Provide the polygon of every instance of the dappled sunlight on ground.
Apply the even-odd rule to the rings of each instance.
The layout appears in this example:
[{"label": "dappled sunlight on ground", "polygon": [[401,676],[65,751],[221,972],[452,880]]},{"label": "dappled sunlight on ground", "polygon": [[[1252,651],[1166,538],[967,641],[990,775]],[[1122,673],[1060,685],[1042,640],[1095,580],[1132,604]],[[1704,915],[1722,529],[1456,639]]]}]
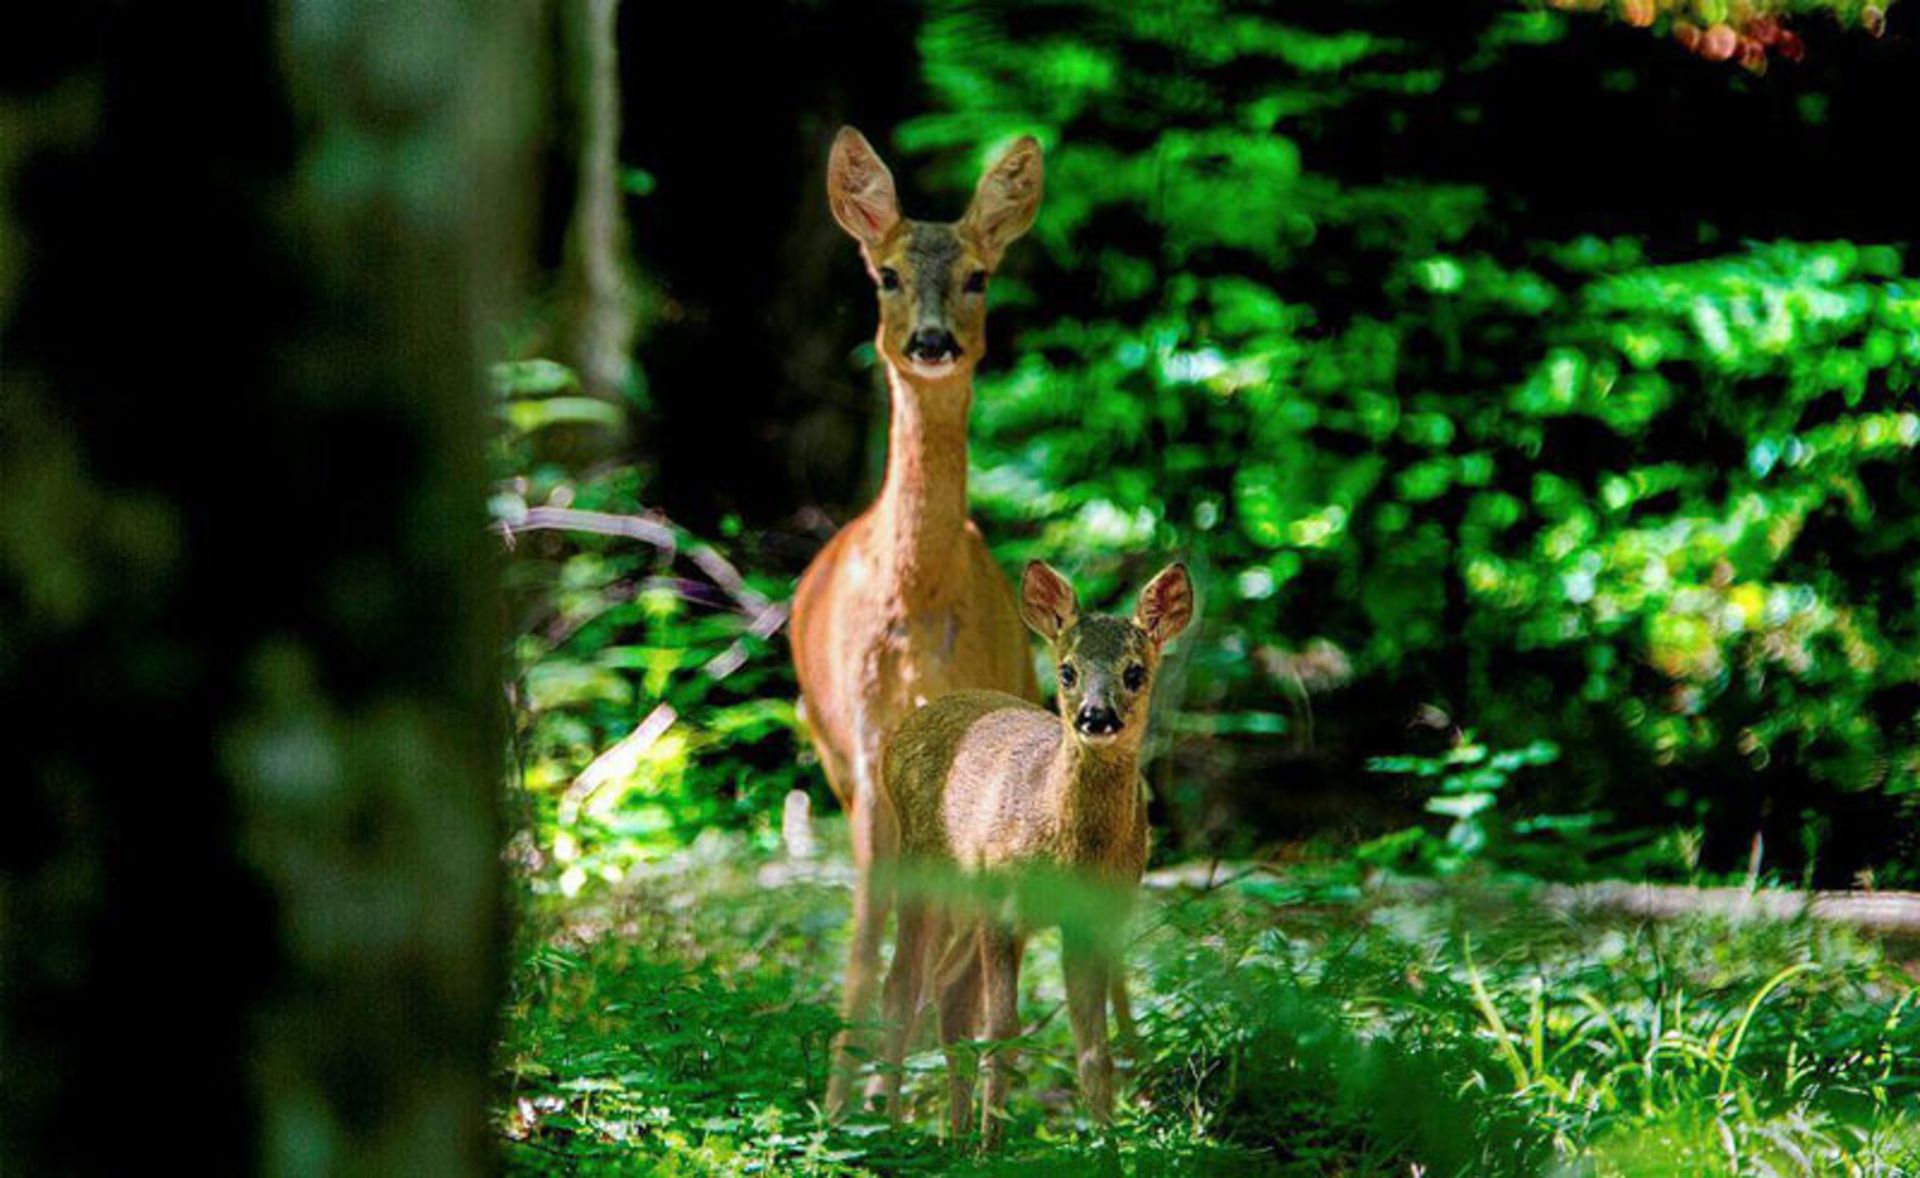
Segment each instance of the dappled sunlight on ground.
[{"label": "dappled sunlight on ground", "polygon": [[1214,889],[1162,888],[1145,894],[1128,954],[1145,1044],[1123,1071],[1124,1107],[1110,1136],[1094,1135],[1076,1110],[1055,935],[1038,936],[1023,973],[1024,1054],[1005,1155],[968,1161],[943,1146],[944,1060],[926,1043],[908,1059],[905,1086],[912,1123],[897,1131],[870,1120],[828,1129],[819,1113],[843,956],[849,889],[834,822],[821,860],[789,865],[719,836],[614,886],[528,911],[503,1054],[498,1124],[515,1172],[846,1173],[1020,1172],[1119,1161],[1129,1172],[1322,1174],[1535,1173],[1577,1156],[1603,1174],[1745,1171],[1900,1173],[1920,1155],[1911,1105],[1920,1084],[1920,1022],[1912,979],[1875,943],[1829,927],[1701,920],[1639,926],[1435,896],[1395,903],[1365,894],[1342,864],[1304,865],[1283,875],[1223,873]]}]

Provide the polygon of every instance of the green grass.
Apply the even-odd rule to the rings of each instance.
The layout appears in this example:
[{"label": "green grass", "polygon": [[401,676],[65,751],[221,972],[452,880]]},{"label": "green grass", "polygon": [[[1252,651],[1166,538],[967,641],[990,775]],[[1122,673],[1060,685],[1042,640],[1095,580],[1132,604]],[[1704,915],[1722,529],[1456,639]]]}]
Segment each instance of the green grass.
[{"label": "green grass", "polygon": [[1129,1174],[1430,1175],[1920,1174],[1920,1014],[1913,975],[1877,943],[1826,927],[1703,921],[1632,927],[1441,904],[1385,905],[1367,899],[1335,868],[1146,898],[1129,953],[1145,1043],[1124,1076],[1129,1098],[1110,1133],[1095,1133],[1075,1107],[1055,937],[1038,937],[1023,977],[1023,1013],[1030,1030],[1005,1151],[989,1158],[949,1150],[939,1138],[944,1102],[942,1060],[931,1048],[910,1057],[905,1087],[914,1119],[898,1131],[870,1121],[830,1129],[820,1116],[849,897],[839,863],[766,887],[756,878],[766,862],[737,842],[713,837],[644,875],[573,898],[528,901],[501,1053],[497,1125],[512,1174]]}]

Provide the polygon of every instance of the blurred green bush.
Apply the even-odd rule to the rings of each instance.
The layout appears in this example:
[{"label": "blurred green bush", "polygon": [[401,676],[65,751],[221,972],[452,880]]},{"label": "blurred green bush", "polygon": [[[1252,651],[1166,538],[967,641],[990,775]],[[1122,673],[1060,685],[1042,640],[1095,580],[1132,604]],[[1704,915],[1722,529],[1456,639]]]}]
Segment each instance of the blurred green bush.
[{"label": "blurred green bush", "polygon": [[997,325],[1013,327],[977,392],[974,510],[1008,562],[1041,555],[1071,570],[1097,601],[1173,551],[1185,551],[1208,589],[1183,707],[1198,712],[1287,712],[1302,643],[1337,652],[1359,699],[1394,701],[1396,726],[1419,702],[1436,698],[1505,745],[1548,739],[1566,750],[1556,800],[1684,822],[1782,772],[1815,792],[1920,790],[1914,743],[1916,580],[1908,561],[1920,522],[1912,458],[1920,421],[1911,392],[1920,355],[1920,290],[1898,248],[1845,242],[1755,243],[1707,256],[1663,261],[1636,239],[1513,240],[1478,187],[1420,179],[1334,177],[1313,167],[1355,111],[1371,124],[1402,125],[1453,70],[1562,34],[1555,14],[1514,12],[1495,18],[1465,66],[1445,48],[1365,31],[1309,31],[1207,0],[1143,6],[1056,0],[1013,8],[939,4],[920,38],[935,111],[900,128],[897,141],[955,188],[1015,133],[1036,133],[1048,149],[1048,195],[1034,236],[996,286]]}]

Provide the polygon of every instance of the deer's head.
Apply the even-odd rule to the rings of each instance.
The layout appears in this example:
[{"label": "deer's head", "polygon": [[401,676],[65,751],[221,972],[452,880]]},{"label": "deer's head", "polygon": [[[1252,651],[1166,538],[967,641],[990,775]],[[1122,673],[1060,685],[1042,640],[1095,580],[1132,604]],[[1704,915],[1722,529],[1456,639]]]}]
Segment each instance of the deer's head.
[{"label": "deer's head", "polygon": [[985,351],[986,285],[1008,245],[1032,226],[1042,195],[1042,154],[1037,140],[1024,136],[983,173],[966,214],[954,224],[914,221],[902,217],[892,176],[881,158],[858,131],[846,126],[835,138],[828,168],[829,200],[836,220],[857,241],[878,293],[881,321],[876,341],[882,358],[897,371],[918,382],[941,381],[970,372]]},{"label": "deer's head", "polygon": [[1022,583],[1022,614],[1027,624],[1051,644],[1058,670],[1058,705],[1063,720],[1081,743],[1097,746],[1120,742],[1137,743],[1143,734],[1152,686],[1163,648],[1186,627],[1193,615],[1193,587],[1185,567],[1177,562],[1157,574],[1141,591],[1133,616],[1080,615],[1075,590],[1059,572],[1036,560],[1027,565]]}]

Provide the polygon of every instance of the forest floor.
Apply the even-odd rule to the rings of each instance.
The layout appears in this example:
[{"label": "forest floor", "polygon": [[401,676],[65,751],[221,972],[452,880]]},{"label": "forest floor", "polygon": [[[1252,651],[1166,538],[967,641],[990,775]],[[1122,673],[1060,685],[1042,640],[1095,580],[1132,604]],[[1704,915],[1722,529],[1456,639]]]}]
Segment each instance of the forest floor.
[{"label": "forest floor", "polygon": [[1143,1044],[1123,1069],[1123,1105],[1110,1132],[1093,1130],[1073,1102],[1071,1035],[1064,1017],[1056,935],[1036,937],[1023,974],[1024,1049],[1005,1150],[988,1158],[944,1144],[944,1060],[928,1045],[907,1061],[908,1124],[895,1129],[874,1118],[829,1128],[820,1115],[850,900],[843,851],[831,847],[817,864],[793,864],[753,851],[744,840],[714,835],[667,861],[575,897],[527,897],[499,1067],[497,1126],[510,1173],[523,1174],[1093,1174],[1455,1175],[1920,1174],[1920,971],[1876,940],[1827,925],[1705,917],[1646,923],[1552,914],[1464,898],[1384,900],[1337,863],[1148,892],[1136,917],[1129,961]]}]

